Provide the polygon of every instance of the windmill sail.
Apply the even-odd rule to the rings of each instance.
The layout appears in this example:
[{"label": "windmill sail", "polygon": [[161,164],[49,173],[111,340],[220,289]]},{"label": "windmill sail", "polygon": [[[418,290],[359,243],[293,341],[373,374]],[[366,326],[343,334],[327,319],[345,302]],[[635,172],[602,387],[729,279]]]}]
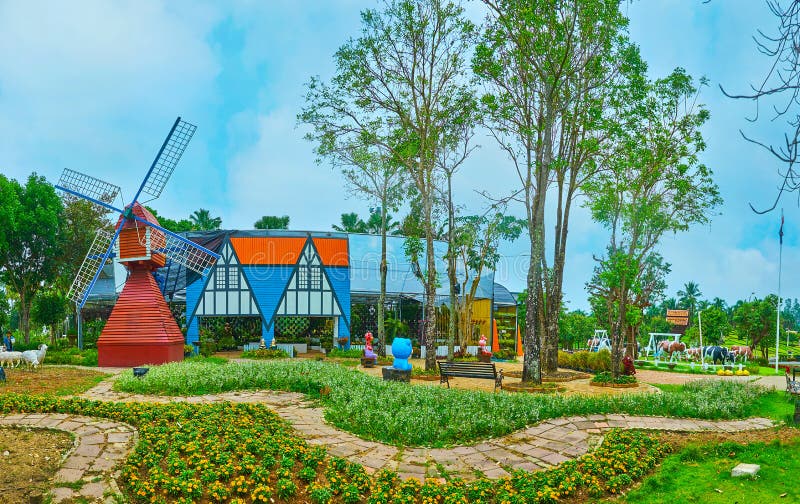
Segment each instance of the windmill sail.
[{"label": "windmill sail", "polygon": [[156,230],[150,234],[152,253],[163,254],[169,259],[203,276],[215,263],[220,256],[204,247],[154,224],[141,219],[137,217],[136,220],[145,224]]},{"label": "windmill sail", "polygon": [[68,169],[65,169],[60,178],[57,187],[65,188],[74,192],[83,194],[107,204],[112,204],[121,190],[120,187],[88,175]]},{"label": "windmill sail", "polygon": [[111,244],[112,234],[104,230],[100,229],[96,233],[95,237],[85,258],[72,284],[68,293],[68,298],[77,304],[81,306],[85,303],[98,272],[104,266],[105,260],[105,255]]},{"label": "windmill sail", "polygon": [[196,129],[196,126],[178,118],[172,128],[154,161],[148,174],[140,190],[152,196],[154,199],[159,197],[193,135]]}]

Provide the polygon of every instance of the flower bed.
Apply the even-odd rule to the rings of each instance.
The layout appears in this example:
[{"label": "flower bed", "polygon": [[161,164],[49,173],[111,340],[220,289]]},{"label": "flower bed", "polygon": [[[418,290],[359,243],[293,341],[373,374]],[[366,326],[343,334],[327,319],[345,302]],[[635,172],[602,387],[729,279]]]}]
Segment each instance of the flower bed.
[{"label": "flower bed", "polygon": [[638,386],[638,382],[634,376],[626,375],[620,375],[615,378],[608,372],[604,372],[596,375],[590,382],[590,386],[595,386],[617,388],[634,388]]},{"label": "flower bed", "polygon": [[272,359],[282,359],[291,357],[287,352],[279,348],[267,348],[265,349],[260,349],[245,351],[242,353],[241,358],[248,359],[261,359],[265,360]]},{"label": "flower bed", "polygon": [[133,503],[204,502],[253,503],[257,502],[368,503],[420,503],[503,502],[554,503],[566,497],[586,493],[594,497],[618,494],[649,471],[668,451],[669,447],[641,432],[610,430],[601,446],[593,452],[549,470],[532,473],[517,471],[510,477],[495,482],[484,478],[468,483],[458,479],[443,483],[430,482],[423,484],[413,478],[402,482],[396,472],[384,470],[370,476],[361,465],[327,455],[323,448],[310,446],[294,434],[291,428],[263,405],[226,403],[200,404],[104,403],[79,399],[65,399],[7,394],[0,397],[0,413],[29,412],[55,412],[108,418],[134,425],[139,429],[139,441],[122,468],[120,482],[128,501]]}]

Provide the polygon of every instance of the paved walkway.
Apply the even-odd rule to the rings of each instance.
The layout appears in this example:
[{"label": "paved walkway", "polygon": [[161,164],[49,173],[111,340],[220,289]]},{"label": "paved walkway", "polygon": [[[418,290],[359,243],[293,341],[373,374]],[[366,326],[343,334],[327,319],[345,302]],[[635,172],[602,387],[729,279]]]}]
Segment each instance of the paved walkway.
[{"label": "paved walkway", "polygon": [[54,477],[54,486],[51,492],[52,502],[57,503],[69,499],[84,499],[90,502],[115,502],[113,495],[122,496],[115,481],[118,476],[117,466],[135,445],[138,437],[137,431],[129,425],[104,419],[64,414],[44,414],[31,413],[0,416],[0,426],[17,426],[59,430],[69,432],[75,436],[74,445],[66,454],[61,468]]},{"label": "paved walkway", "polygon": [[119,393],[112,390],[113,378],[100,383],[82,396],[96,400],[126,402],[183,402],[196,403],[225,401],[264,404],[290,423],[309,444],[325,446],[330,454],[346,458],[362,465],[370,472],[385,468],[397,471],[402,478],[415,477],[422,481],[428,478],[442,478],[446,474],[470,480],[482,475],[494,479],[508,476],[513,469],[533,471],[544,469],[583,455],[601,442],[603,433],[613,428],[692,432],[708,431],[729,432],[769,428],[774,425],[770,419],[754,418],[737,421],[714,421],[621,415],[597,415],[552,419],[500,438],[489,440],[473,445],[442,449],[420,448],[400,448],[378,442],[367,441],[329,425],[324,420],[322,409],[310,406],[302,394],[270,391],[242,391],[193,397],[170,397]]}]

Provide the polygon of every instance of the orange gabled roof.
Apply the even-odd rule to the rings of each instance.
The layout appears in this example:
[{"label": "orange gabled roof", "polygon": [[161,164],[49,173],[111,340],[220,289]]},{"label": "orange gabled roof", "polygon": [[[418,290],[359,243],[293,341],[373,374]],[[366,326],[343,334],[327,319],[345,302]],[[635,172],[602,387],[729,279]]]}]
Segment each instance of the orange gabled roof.
[{"label": "orange gabled roof", "polygon": [[260,265],[296,265],[307,238],[285,237],[232,237],[230,241],[236,253],[241,264]]},{"label": "orange gabled roof", "polygon": [[311,238],[318,252],[323,265],[328,266],[349,266],[348,243],[346,239],[338,238]]}]

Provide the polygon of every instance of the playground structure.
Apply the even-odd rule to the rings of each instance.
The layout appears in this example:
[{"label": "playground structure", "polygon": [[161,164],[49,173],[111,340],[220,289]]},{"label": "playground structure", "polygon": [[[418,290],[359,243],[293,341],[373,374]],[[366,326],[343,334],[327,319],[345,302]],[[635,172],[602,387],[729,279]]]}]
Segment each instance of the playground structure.
[{"label": "playground structure", "polygon": [[203,277],[219,257],[219,255],[179,235],[160,227],[157,220],[139,201],[142,192],[150,196],[149,202],[159,197],[193,135],[196,127],[178,117],[156,156],[133,199],[121,209],[112,205],[121,191],[120,187],[84,174],[66,169],[55,187],[67,195],[84,199],[94,204],[105,212],[113,211],[119,213],[114,235],[102,229],[97,230],[94,240],[71,286],[68,296],[80,313],[105,264],[114,257],[128,269],[129,277],[98,340],[98,365],[103,366],[136,366],[148,363],[157,364],[182,360],[184,337],[169,309],[153,274],[156,269],[175,262]]},{"label": "playground structure", "polygon": [[593,338],[587,341],[587,345],[590,352],[597,352],[601,350],[606,350],[611,351],[611,343],[606,330],[595,329]]}]

